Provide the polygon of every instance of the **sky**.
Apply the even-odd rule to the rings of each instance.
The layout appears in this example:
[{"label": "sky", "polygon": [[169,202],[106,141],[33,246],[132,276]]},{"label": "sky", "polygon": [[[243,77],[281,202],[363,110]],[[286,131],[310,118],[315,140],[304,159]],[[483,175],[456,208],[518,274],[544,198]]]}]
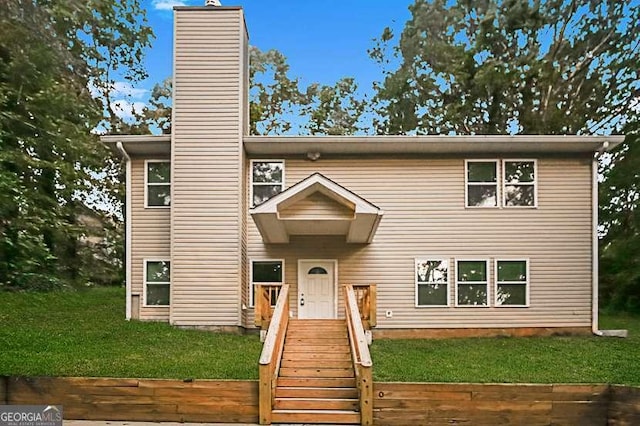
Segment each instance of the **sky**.
[{"label": "sky", "polygon": [[[390,27],[399,33],[410,16],[408,7],[414,0],[330,0],[320,1],[298,0],[220,0],[224,6],[243,6],[251,45],[263,50],[276,49],[285,55],[290,65],[290,76],[300,78],[303,87],[314,82],[331,85],[342,77],[355,76],[361,91],[369,92],[373,82],[381,79],[381,69],[368,55],[367,50],[375,46],[374,39],[380,36],[385,27]],[[124,98],[118,101],[126,111],[129,101],[141,110],[147,100],[154,85],[171,76],[172,58],[173,6],[203,6],[206,0],[142,0],[142,5],[146,10],[148,19],[156,37],[146,55],[145,62],[150,78],[132,87],[123,83],[120,92]]]}]

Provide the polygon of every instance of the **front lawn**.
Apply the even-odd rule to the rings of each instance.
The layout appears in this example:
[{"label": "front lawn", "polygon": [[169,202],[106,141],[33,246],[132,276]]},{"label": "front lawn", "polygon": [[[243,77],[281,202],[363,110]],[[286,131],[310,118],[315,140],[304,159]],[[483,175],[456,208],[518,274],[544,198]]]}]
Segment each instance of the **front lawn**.
[{"label": "front lawn", "polygon": [[124,288],[98,288],[74,292],[34,293],[0,293],[0,375],[100,376],[121,377],[174,378],[257,379],[257,361],[262,348],[257,334],[242,336],[181,329],[162,323],[128,321],[124,320]]},{"label": "front lawn", "polygon": [[613,316],[609,315],[601,318],[600,329],[629,329],[629,337],[625,339],[606,337],[482,338],[474,338],[439,340],[376,340],[372,346],[372,356],[374,360],[374,379],[380,381],[460,382],[505,383],[509,382],[530,383],[604,383],[640,385],[640,317],[619,315]]},{"label": "front lawn", "polygon": [[[241,336],[175,328],[166,324],[124,320],[124,290],[117,288],[99,288],[76,292],[32,293],[0,293],[0,375],[51,376],[74,376],[167,378],[258,379],[257,362],[262,347],[256,334]],[[601,328],[627,328],[630,334],[628,339],[588,337],[510,338],[482,338],[435,340],[375,340],[371,348],[374,361],[374,378],[379,381],[577,383],[610,383],[640,385],[640,317],[618,315],[602,317]]]}]

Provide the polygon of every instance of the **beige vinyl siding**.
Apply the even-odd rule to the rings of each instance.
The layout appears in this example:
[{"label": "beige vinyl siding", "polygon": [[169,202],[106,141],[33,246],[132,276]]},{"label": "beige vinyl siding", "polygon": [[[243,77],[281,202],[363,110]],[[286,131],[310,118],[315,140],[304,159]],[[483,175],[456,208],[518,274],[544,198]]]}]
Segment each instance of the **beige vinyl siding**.
[{"label": "beige vinyl siding", "polygon": [[354,217],[354,210],[340,204],[326,196],[319,193],[315,193],[287,208],[283,209],[280,213],[280,218],[295,219],[349,219]]},{"label": "beige vinyl siding", "polygon": [[241,248],[242,225],[240,215],[244,212],[240,203],[241,191],[241,137],[245,125],[241,97],[244,92],[241,53],[245,52],[246,34],[242,10],[238,8],[225,7],[221,8],[179,8],[175,10],[173,123],[172,148],[173,175],[172,238],[172,289],[171,322],[176,325],[219,326],[236,326],[240,324]]},{"label": "beige vinyl siding", "polygon": [[[502,327],[532,327],[591,326],[591,158],[538,158],[538,208],[532,209],[465,209],[465,158],[425,158],[378,158],[324,159],[314,162],[287,158],[285,168],[285,182],[290,186],[315,172],[319,172],[381,208],[385,213],[372,243],[368,245],[347,245],[342,237],[293,237],[288,245],[264,245],[253,221],[249,222],[249,257],[285,258],[287,282],[293,286],[292,310],[296,311],[297,259],[338,259],[338,284],[378,284],[378,327],[383,328]],[[530,308],[494,307],[494,259],[527,258],[530,265]],[[415,258],[445,258],[450,260],[449,293],[451,307],[415,307]],[[489,260],[489,308],[455,307],[455,259]],[[393,311],[393,318],[384,318],[387,310]],[[510,154],[509,159],[519,158]]]},{"label": "beige vinyl siding", "polygon": [[[170,259],[170,208],[145,208],[145,159],[133,158],[131,168],[131,197],[132,209],[131,213],[132,233],[131,249],[132,255],[131,273],[132,283],[132,296],[139,295],[139,318],[143,320],[152,320],[169,321],[169,307],[143,307],[144,283],[144,259]],[[132,317],[136,317],[136,313],[133,313]],[[136,306],[134,302],[133,306],[134,310]]]}]

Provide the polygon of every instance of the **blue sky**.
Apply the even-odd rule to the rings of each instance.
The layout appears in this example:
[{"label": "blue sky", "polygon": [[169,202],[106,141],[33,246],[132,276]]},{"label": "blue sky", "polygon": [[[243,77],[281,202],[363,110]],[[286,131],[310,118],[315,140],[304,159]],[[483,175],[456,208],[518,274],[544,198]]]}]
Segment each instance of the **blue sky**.
[{"label": "blue sky", "polygon": [[[263,50],[277,49],[286,56],[291,66],[290,76],[299,77],[303,85],[314,83],[332,84],[343,76],[354,76],[362,91],[370,91],[372,82],[381,79],[381,69],[368,57],[367,50],[375,45],[373,39],[378,37],[387,26],[400,31],[410,16],[408,7],[414,0],[349,0],[345,1],[331,0],[319,1],[297,0],[221,0],[224,6],[243,6],[251,44]],[[142,0],[142,5],[146,9],[149,22],[156,36],[152,48],[148,50],[145,60],[149,78],[133,87],[122,86],[121,93],[130,95],[129,101],[134,102],[140,108],[148,98],[150,90],[156,82],[160,82],[171,75],[173,6],[180,5],[203,6],[206,0]]]}]

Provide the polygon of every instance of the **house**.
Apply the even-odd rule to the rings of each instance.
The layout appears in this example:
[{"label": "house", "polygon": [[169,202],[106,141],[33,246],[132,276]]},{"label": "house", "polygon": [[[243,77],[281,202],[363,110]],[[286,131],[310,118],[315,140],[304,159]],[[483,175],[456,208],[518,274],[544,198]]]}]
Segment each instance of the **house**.
[{"label": "house", "polygon": [[248,131],[248,36],[241,7],[175,7],[173,120],[171,136],[105,136],[101,139],[126,161],[126,235],[127,239],[126,316],[132,319],[166,321],[177,326],[198,327],[235,331],[254,328],[255,290],[258,285],[289,285],[291,318],[343,318],[342,284],[377,285],[377,323],[373,336],[403,336],[573,333],[597,331],[597,155],[621,143],[621,136],[249,136]]}]

